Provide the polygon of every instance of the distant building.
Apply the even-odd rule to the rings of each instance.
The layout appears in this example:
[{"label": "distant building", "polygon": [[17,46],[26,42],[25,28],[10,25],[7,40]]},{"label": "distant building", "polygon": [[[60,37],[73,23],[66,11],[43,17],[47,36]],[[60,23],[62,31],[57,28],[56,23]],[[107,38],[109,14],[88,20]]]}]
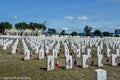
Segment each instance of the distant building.
[{"label": "distant building", "polygon": [[120,29],[115,29],[115,34],[120,34]]},{"label": "distant building", "polygon": [[120,29],[115,29],[115,32],[110,34],[112,35],[111,36],[119,35],[120,37]]},{"label": "distant building", "polygon": [[54,29],[49,28],[47,32],[50,36],[51,35],[56,34],[56,30]]}]

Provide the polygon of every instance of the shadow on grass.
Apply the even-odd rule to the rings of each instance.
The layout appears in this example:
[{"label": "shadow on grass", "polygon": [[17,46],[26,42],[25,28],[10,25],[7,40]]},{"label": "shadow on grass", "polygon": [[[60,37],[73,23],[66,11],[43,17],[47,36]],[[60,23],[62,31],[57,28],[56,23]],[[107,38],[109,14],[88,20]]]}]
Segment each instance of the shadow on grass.
[{"label": "shadow on grass", "polygon": [[82,68],[82,67],[83,66],[79,65],[75,67]]},{"label": "shadow on grass", "polygon": [[57,67],[64,70],[66,68],[64,67]]},{"label": "shadow on grass", "polygon": [[119,68],[120,67],[120,63],[118,63]]},{"label": "shadow on grass", "polygon": [[93,66],[97,67],[98,66],[94,64],[90,64],[89,66]]},{"label": "shadow on grass", "polygon": [[106,63],[103,65],[110,66],[112,65],[110,63]]},{"label": "shadow on grass", "polygon": [[46,72],[47,68],[40,68],[41,70],[45,70]]},{"label": "shadow on grass", "polygon": [[35,58],[32,59],[36,60],[41,60],[39,58],[35,57]]},{"label": "shadow on grass", "polygon": [[21,52],[19,53],[23,55],[25,53]]},{"label": "shadow on grass", "polygon": [[20,60],[25,61],[24,58],[20,58]]}]

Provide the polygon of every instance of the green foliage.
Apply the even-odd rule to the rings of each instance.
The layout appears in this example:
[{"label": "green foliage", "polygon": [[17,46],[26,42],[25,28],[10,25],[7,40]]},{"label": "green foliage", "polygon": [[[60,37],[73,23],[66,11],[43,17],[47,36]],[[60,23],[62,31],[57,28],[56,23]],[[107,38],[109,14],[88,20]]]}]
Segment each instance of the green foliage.
[{"label": "green foliage", "polygon": [[21,30],[26,29],[33,29],[31,30],[39,29],[37,30],[42,29],[43,29],[43,31],[47,29],[45,25],[46,24],[40,24],[31,22],[28,24],[24,22],[20,22],[22,23],[16,23],[15,25],[16,29],[23,29]]},{"label": "green foliage", "polygon": [[114,37],[120,37],[118,34],[115,34]]},{"label": "green foliage", "polygon": [[86,36],[90,36],[90,33],[92,29],[92,27],[86,26],[84,29],[85,34],[86,32]]},{"label": "green foliage", "polygon": [[76,33],[75,31],[71,33],[72,36],[76,36],[77,35],[77,31]]},{"label": "green foliage", "polygon": [[1,22],[0,25],[0,32],[3,33],[4,33],[5,29],[11,29],[12,27],[12,25],[8,22]]},{"label": "green foliage", "polygon": [[103,36],[110,36],[110,33],[108,32],[103,32],[103,34],[102,32]]},{"label": "green foliage", "polygon": [[26,23],[24,22],[20,22],[22,23],[16,23],[15,25],[16,29],[24,29],[29,28],[29,25]]},{"label": "green foliage", "polygon": [[61,35],[65,35],[66,34],[64,29],[63,31],[62,29],[61,34]]},{"label": "green foliage", "polygon": [[101,31],[99,30],[95,30],[94,33],[95,36],[101,36]]}]

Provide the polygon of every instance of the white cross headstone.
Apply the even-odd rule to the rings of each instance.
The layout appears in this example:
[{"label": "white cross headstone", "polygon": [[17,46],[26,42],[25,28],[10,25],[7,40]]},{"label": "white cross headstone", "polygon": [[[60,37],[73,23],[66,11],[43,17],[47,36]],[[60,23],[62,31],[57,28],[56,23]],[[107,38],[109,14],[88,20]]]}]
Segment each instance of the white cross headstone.
[{"label": "white cross headstone", "polygon": [[65,51],[64,56],[70,55],[69,54],[69,49],[65,49]]},{"label": "white cross headstone", "polygon": [[89,60],[87,59],[89,59],[88,55],[82,55],[82,67],[84,68],[88,68],[89,66]]},{"label": "white cross headstone", "polygon": [[53,49],[53,54],[54,58],[57,58],[57,50],[55,49]]},{"label": "white cross headstone", "polygon": [[39,51],[39,46],[36,46],[35,49],[35,53],[37,53],[38,55]]},{"label": "white cross headstone", "polygon": [[49,52],[49,48],[50,47],[46,46],[46,51],[45,49],[46,52],[46,56]]},{"label": "white cross headstone", "polygon": [[11,51],[12,54],[15,54],[16,52],[16,48],[13,47]]},{"label": "white cross headstone", "polygon": [[50,55],[48,56],[47,57],[47,70],[54,70],[54,57]]},{"label": "white cross headstone", "polygon": [[39,50],[38,58],[40,59],[44,59],[44,50],[42,49]]},{"label": "white cross headstone", "polygon": [[120,54],[119,49],[116,49],[116,53],[119,58]]},{"label": "white cross headstone", "polygon": [[97,52],[97,57],[100,53],[101,55],[101,50],[99,46],[98,45]]},{"label": "white cross headstone", "polygon": [[103,49],[103,42],[101,41],[100,45],[100,49]]},{"label": "white cross headstone", "polygon": [[82,53],[86,52],[85,51],[85,46],[82,46]]},{"label": "white cross headstone", "polygon": [[3,50],[6,50],[7,49],[7,45],[5,43],[3,46]]},{"label": "white cross headstone", "polygon": [[76,49],[76,57],[78,58],[82,55],[80,53],[80,49]]},{"label": "white cross headstone", "polygon": [[110,49],[107,49],[107,57],[108,57],[112,56],[110,54]]},{"label": "white cross headstone", "polygon": [[95,72],[95,76],[94,80],[107,80],[107,74],[106,70],[101,69],[97,69],[93,72]]},{"label": "white cross headstone", "polygon": [[24,60],[30,60],[30,50],[27,49],[24,54]]},{"label": "white cross headstone", "polygon": [[89,57],[90,59],[91,55],[90,52],[91,54],[91,49],[87,49],[87,54]]},{"label": "white cross headstone", "polygon": [[117,55],[116,54],[112,54],[111,57],[111,65],[113,66],[117,66],[117,60],[118,62],[117,58]]},{"label": "white cross headstone", "polygon": [[103,59],[103,55],[101,54],[97,56],[97,63],[98,67],[103,67],[103,61],[104,63]]},{"label": "white cross headstone", "polygon": [[72,69],[72,56],[68,55],[66,55],[65,60],[65,65],[66,69]]}]

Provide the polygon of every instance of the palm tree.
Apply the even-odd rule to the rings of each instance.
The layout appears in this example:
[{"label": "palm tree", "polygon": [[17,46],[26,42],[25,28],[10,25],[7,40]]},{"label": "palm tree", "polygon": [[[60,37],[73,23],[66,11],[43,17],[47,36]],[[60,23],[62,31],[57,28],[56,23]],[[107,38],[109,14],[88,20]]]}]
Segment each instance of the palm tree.
[{"label": "palm tree", "polygon": [[92,29],[92,27],[86,26],[84,29],[85,34],[86,32],[86,36],[90,36],[90,33]]}]

